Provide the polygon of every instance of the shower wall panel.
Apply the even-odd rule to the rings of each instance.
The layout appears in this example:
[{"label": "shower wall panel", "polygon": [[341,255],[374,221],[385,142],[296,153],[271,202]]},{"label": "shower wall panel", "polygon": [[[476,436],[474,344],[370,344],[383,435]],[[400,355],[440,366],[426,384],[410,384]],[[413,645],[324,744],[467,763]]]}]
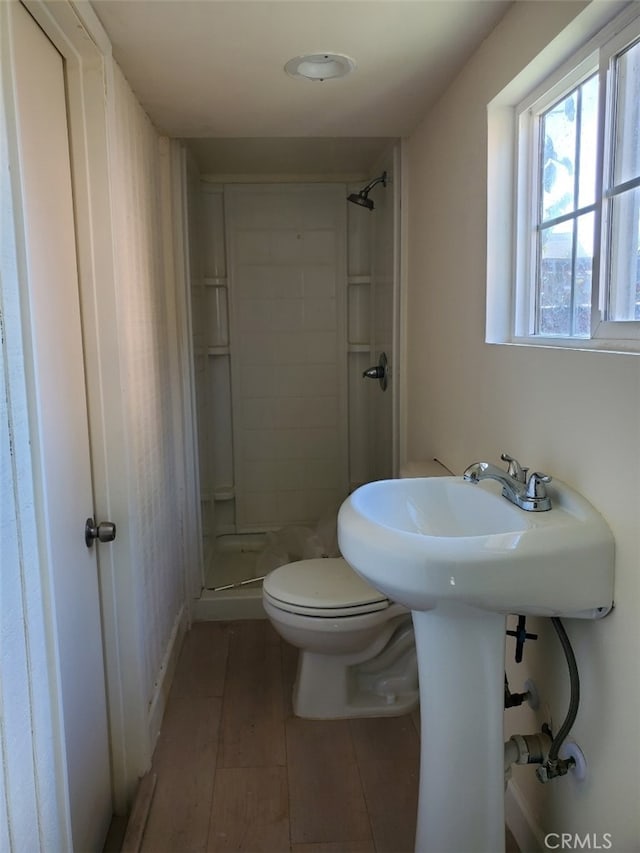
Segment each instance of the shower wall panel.
[{"label": "shower wall panel", "polygon": [[[365,208],[347,203],[347,219],[348,249],[347,253],[348,291],[347,305],[348,315],[347,339],[348,345],[349,453],[349,485],[351,491],[371,479],[371,440],[372,420],[371,416],[373,391],[371,384],[363,380],[363,372],[372,365],[371,344],[372,314],[371,289],[372,213]],[[359,192],[362,184],[350,184],[346,189],[346,194]]]},{"label": "shower wall panel", "polygon": [[203,181],[201,187],[202,292],[196,307],[199,313],[197,321],[203,327],[200,342],[203,368],[200,374],[197,394],[199,403],[199,435],[201,466],[201,501],[206,562],[208,549],[218,535],[236,532],[235,519],[231,400],[228,298],[228,284],[225,243],[224,186]]},{"label": "shower wall panel", "polygon": [[[377,165],[370,178],[384,171],[387,175],[386,188],[379,185],[373,191],[374,211],[355,205],[348,205],[348,347],[350,485],[352,489],[368,481],[392,477],[397,474],[394,414],[397,408],[399,362],[397,332],[399,269],[398,265],[399,193],[394,177],[399,171],[399,150],[394,146]],[[363,370],[378,364],[381,353],[385,353],[389,361],[388,388],[383,392],[378,382],[363,378]],[[361,184],[348,186],[347,192],[359,192]]]},{"label": "shower wall panel", "polygon": [[346,234],[344,188],[338,185],[282,185],[274,186],[234,186],[225,190],[229,277],[230,334],[236,514],[237,532],[266,530],[294,523],[312,523],[329,509],[335,509],[347,493],[348,471],[346,376]]},{"label": "shower wall panel", "polygon": [[381,352],[385,352],[389,361],[388,389],[382,394],[373,386],[371,417],[373,428],[371,434],[371,479],[382,479],[391,477],[398,473],[394,469],[393,402],[398,376],[398,365],[394,346],[396,317],[395,300],[396,251],[394,243],[396,238],[395,223],[396,190],[394,178],[395,169],[394,156],[390,152],[383,167],[387,173],[387,188],[375,194],[375,213],[372,219],[373,236],[371,258],[372,269],[371,284],[371,347],[372,363],[376,363]]}]

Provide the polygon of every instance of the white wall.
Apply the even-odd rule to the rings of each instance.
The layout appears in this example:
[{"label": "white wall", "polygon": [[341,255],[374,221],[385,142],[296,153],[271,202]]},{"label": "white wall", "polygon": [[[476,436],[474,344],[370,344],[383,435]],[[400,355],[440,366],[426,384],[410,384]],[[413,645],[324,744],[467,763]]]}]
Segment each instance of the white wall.
[{"label": "white wall", "polygon": [[[531,768],[516,768],[515,780],[541,832],[612,833],[613,850],[638,850],[640,789],[639,682],[640,635],[637,613],[640,604],[638,524],[640,517],[639,477],[640,473],[640,356],[485,345],[485,317],[487,127],[486,106],[587,4],[572,2],[520,2],[514,5],[406,143],[409,197],[406,338],[407,363],[405,413],[407,459],[437,458],[458,474],[474,460],[498,461],[503,450],[577,488],[600,510],[612,528],[617,544],[615,611],[602,622],[565,621],[576,655],[582,683],[581,709],[572,734],[586,754],[590,770],[586,783],[568,777],[544,786],[538,783]],[[527,676],[533,676],[544,703],[538,716],[527,710],[507,712],[507,733],[534,731],[551,713],[556,731],[568,706],[568,681],[564,657],[548,620],[531,620],[530,629],[540,632],[540,641],[527,644],[522,665],[509,667],[512,690],[520,690]],[[509,640],[506,653],[511,660],[514,648]]]},{"label": "white wall", "polygon": [[163,228],[161,198],[163,175],[162,142],[116,65],[113,80],[114,116],[111,184],[114,215],[114,233],[122,388],[125,423],[123,449],[128,459],[129,516],[123,520],[135,574],[134,588],[138,647],[142,658],[141,689],[147,707],[156,701],[167,653],[184,605],[183,514],[179,485],[182,479],[177,448],[181,436],[174,423],[174,409],[180,410],[181,402],[175,380],[176,318],[170,310],[167,289],[176,287],[163,248]]}]

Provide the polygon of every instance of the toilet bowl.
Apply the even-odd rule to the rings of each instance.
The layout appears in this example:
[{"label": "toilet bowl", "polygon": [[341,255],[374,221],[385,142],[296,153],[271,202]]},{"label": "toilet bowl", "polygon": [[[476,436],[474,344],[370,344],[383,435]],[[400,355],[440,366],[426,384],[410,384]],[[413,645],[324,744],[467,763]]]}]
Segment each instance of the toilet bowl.
[{"label": "toilet bowl", "polygon": [[298,668],[293,691],[293,708],[296,715],[304,718],[325,719],[376,716],[396,716],[410,712],[417,706],[419,695],[415,646],[410,612],[367,584],[342,558],[318,558],[290,563],[273,570],[265,579],[263,585],[263,606],[276,631],[288,642],[299,649]]}]

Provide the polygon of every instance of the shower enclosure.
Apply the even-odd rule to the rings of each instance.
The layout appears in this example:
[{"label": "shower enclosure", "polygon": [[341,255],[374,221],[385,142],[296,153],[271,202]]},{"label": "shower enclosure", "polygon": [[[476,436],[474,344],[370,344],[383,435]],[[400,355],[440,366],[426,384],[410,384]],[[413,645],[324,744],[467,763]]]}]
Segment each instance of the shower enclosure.
[{"label": "shower enclosure", "polygon": [[[192,215],[199,221],[192,254],[192,301],[204,563],[202,617],[227,618],[258,614],[261,591],[256,578],[286,559],[287,551],[295,557],[316,555],[331,545],[337,509],[350,490],[363,482],[395,475],[394,443],[396,392],[393,372],[396,362],[398,195],[393,179],[398,153],[391,151],[385,164],[388,186],[374,190],[375,210],[346,203],[347,194],[360,188],[342,183],[218,184],[190,179]],[[391,378],[387,391],[362,376],[384,350],[390,362]]]}]

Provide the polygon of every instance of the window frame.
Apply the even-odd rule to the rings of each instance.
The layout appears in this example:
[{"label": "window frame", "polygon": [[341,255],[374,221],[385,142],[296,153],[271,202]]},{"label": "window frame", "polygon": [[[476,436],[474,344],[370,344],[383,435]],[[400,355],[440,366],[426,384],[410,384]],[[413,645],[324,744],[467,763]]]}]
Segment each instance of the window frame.
[{"label": "window frame", "polygon": [[[612,148],[614,112],[615,61],[626,47],[640,39],[640,11],[637,6],[613,19],[596,34],[587,45],[578,50],[554,72],[550,74],[513,107],[515,148],[513,181],[515,225],[512,243],[513,286],[512,293],[511,343],[584,349],[621,349],[640,352],[640,320],[610,320],[607,315],[609,294],[608,268],[610,259],[611,194],[613,163]],[[534,331],[538,290],[537,275],[537,236],[539,192],[540,115],[595,73],[599,79],[595,202],[585,207],[594,211],[594,240],[590,335],[568,337],[543,334]]]},{"label": "window frame", "polygon": [[[603,145],[604,160],[601,240],[602,248],[602,257],[611,262],[610,245],[611,221],[614,198],[621,194],[618,189],[626,183],[640,186],[640,176],[630,181],[619,184],[616,193],[612,192],[615,184],[614,169],[614,158],[611,150],[615,127],[615,111],[617,106],[614,95],[615,79],[613,72],[613,66],[619,55],[631,44],[640,44],[640,14],[609,40],[602,48],[606,53],[604,57],[606,64],[606,126],[611,132],[606,134]],[[603,268],[600,275],[601,306],[601,320],[596,332],[596,336],[615,339],[635,331],[634,338],[640,339],[640,320],[629,321],[621,320],[614,321],[607,318],[611,293],[610,283],[607,270]]]}]

